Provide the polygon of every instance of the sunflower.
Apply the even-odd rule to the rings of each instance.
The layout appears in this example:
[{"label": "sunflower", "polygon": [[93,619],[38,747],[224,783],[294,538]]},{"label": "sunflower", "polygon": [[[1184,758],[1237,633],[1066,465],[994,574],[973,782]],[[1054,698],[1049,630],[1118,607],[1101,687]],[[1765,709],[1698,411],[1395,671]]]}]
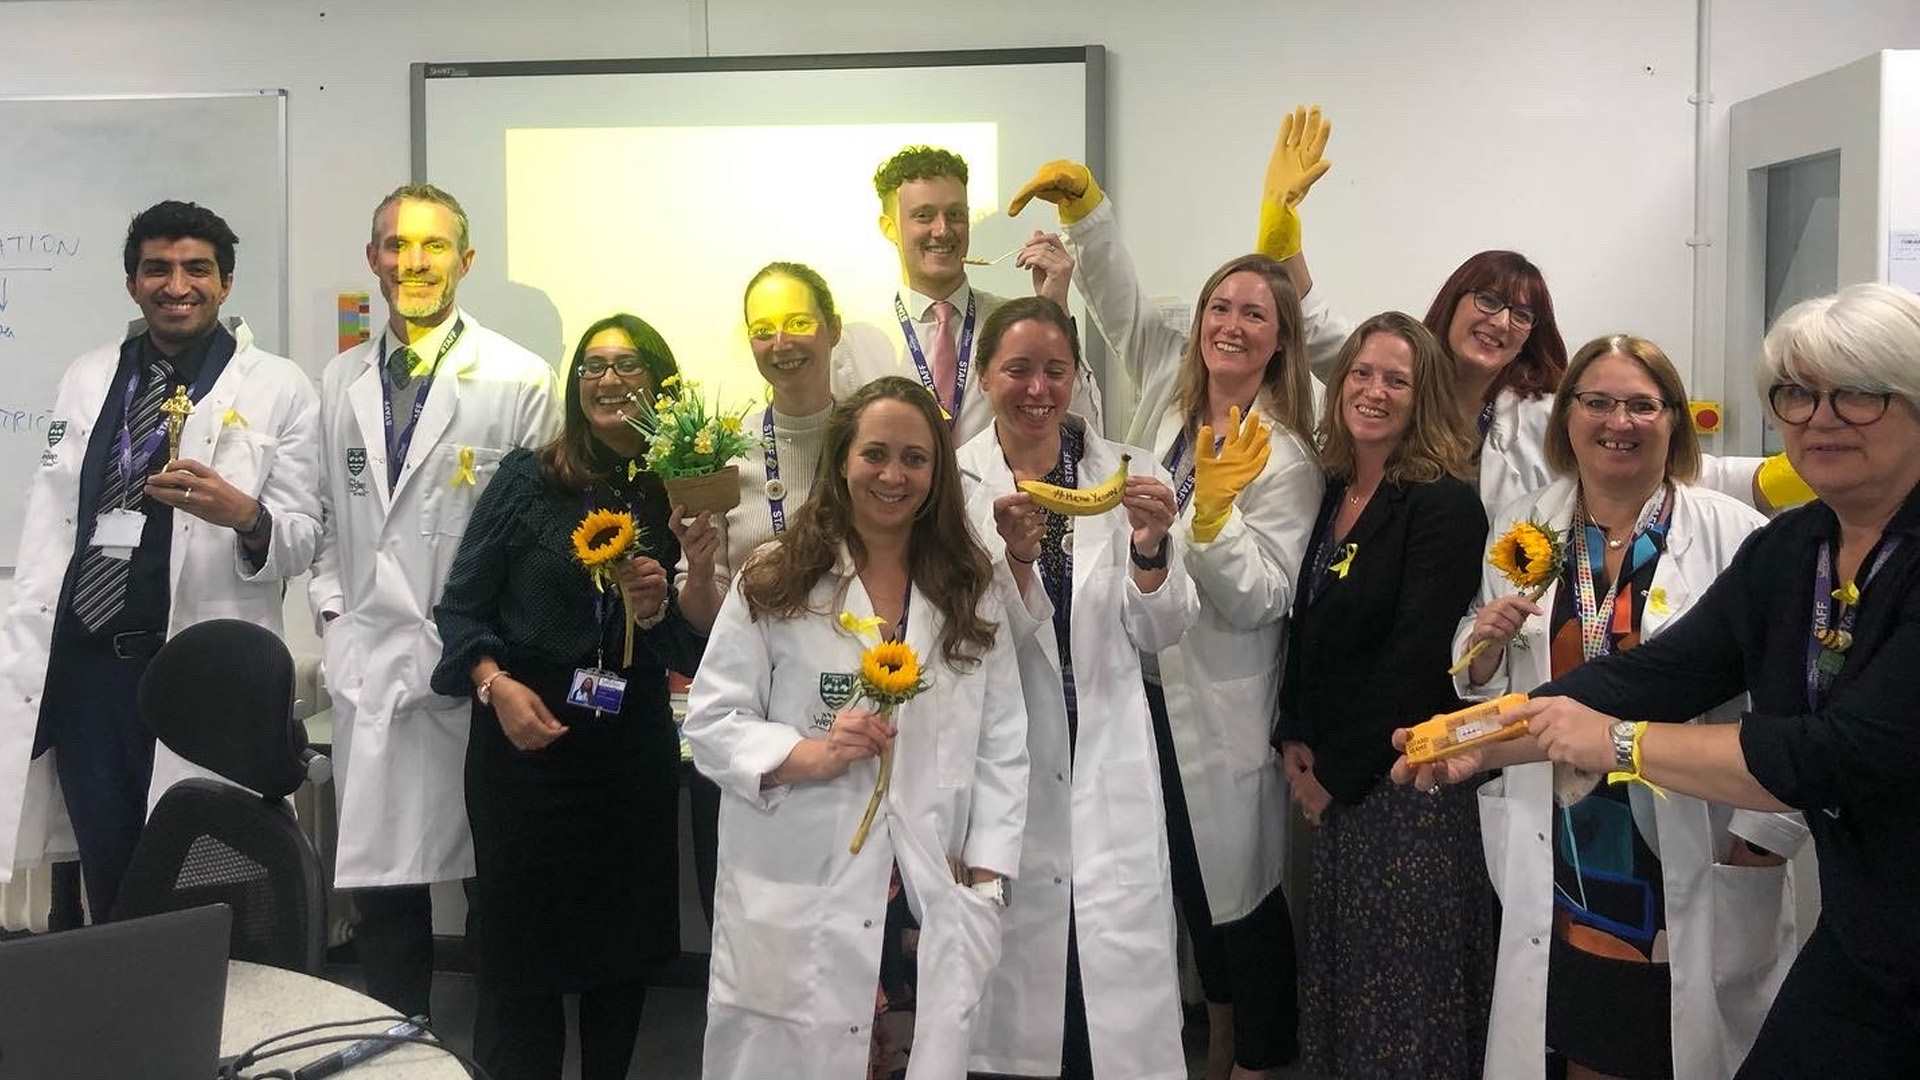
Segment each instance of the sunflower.
[{"label": "sunflower", "polygon": [[861,662],[862,679],[877,700],[884,701],[891,699],[903,700],[915,693],[920,681],[919,662],[912,648],[903,642],[883,641],[864,650]]},{"label": "sunflower", "polygon": [[1488,553],[1488,562],[1518,588],[1530,588],[1552,579],[1560,561],[1560,540],[1553,531],[1532,520],[1517,523],[1493,544]]},{"label": "sunflower", "polygon": [[600,509],[589,512],[573,532],[571,538],[575,555],[581,565],[591,571],[600,570],[627,553],[635,539],[637,530],[632,516],[627,512]]}]

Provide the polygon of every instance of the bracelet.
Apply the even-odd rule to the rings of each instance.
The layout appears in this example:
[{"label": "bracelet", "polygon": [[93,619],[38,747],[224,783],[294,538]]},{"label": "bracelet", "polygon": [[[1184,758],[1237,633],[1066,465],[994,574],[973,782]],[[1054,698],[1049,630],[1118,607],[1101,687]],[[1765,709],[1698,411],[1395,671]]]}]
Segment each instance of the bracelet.
[{"label": "bracelet", "polygon": [[491,707],[491,687],[494,681],[509,673],[503,668],[497,670],[485,678],[476,688],[475,696],[481,705]]},{"label": "bracelet", "polygon": [[644,617],[638,617],[634,619],[634,625],[641,630],[649,630],[659,625],[667,616],[675,591],[670,585],[667,592],[663,597],[660,605],[652,615]]},{"label": "bracelet", "polygon": [[1137,568],[1144,571],[1156,571],[1166,568],[1168,561],[1169,540],[1164,534],[1154,555],[1143,555],[1129,545],[1131,563]]},{"label": "bracelet", "polygon": [[254,540],[259,538],[262,532],[270,532],[272,521],[272,516],[265,503],[257,501],[257,510],[255,516],[246,526],[237,528],[236,531],[242,540]]},{"label": "bracelet", "polygon": [[1007,548],[1006,553],[1009,559],[1020,564],[1030,566],[1036,563],[1040,557],[1040,553],[1036,552],[1035,556],[1031,559],[1019,557],[1011,548]]}]

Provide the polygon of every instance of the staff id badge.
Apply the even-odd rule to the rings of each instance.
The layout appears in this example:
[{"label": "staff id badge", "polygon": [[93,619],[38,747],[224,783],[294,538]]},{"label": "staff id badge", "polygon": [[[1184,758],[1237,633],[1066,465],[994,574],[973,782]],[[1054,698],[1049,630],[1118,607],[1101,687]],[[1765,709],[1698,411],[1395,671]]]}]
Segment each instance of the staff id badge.
[{"label": "staff id badge", "polygon": [[133,551],[140,543],[147,518],[144,513],[126,509],[111,509],[97,516],[90,546],[103,549],[102,553],[108,557],[124,561],[129,560]]},{"label": "staff id badge", "polygon": [[567,699],[569,704],[592,709],[597,713],[606,712],[620,712],[627,687],[627,680],[612,672],[590,668],[578,668],[573,674]]}]

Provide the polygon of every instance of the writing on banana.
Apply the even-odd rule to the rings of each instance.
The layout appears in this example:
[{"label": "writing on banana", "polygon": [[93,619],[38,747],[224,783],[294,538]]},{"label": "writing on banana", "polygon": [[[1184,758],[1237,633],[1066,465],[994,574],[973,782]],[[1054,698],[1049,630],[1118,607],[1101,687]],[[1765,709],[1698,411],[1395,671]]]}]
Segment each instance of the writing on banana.
[{"label": "writing on banana", "polygon": [[1086,489],[1069,488],[1037,480],[1018,481],[1016,487],[1044,509],[1067,516],[1089,516],[1103,513],[1119,505],[1123,497],[1130,459],[1130,455],[1122,455],[1119,465],[1113,473],[1097,487]]}]

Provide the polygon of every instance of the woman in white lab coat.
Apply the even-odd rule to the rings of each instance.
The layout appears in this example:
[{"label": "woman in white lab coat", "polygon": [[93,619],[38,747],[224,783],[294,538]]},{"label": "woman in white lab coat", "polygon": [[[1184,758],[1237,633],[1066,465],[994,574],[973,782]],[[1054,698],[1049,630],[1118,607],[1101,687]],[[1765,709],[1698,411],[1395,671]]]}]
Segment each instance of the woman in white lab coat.
[{"label": "woman in white lab coat", "polygon": [[[1150,305],[1123,244],[1110,201],[1098,197],[1091,210],[1062,209],[1065,245],[1044,236],[1029,246],[1030,262],[1071,253],[1093,322],[1139,391],[1127,441],[1147,445],[1172,476],[1181,514],[1175,532],[1200,598],[1200,616],[1180,644],[1145,655],[1148,699],[1156,721],[1172,855],[1174,890],[1192,936],[1209,1007],[1212,1037],[1209,1077],[1254,1076],[1291,1060],[1297,1051],[1293,936],[1281,880],[1285,858],[1286,786],[1271,737],[1279,690],[1285,622],[1325,481],[1309,444],[1312,405],[1300,303],[1279,264],[1258,254],[1230,260],[1206,281],[1190,326],[1177,324]],[[1235,472],[1191,451],[1202,432],[1229,433],[1240,410],[1267,428],[1265,465],[1233,497],[1212,488],[1209,475]]]},{"label": "woman in white lab coat", "polygon": [[[1504,912],[1485,1075],[1490,1078],[1538,1078],[1550,1049],[1568,1062],[1568,1076],[1727,1078],[1744,1057],[1794,956],[1791,896],[1784,861],[1807,837],[1798,815],[1737,811],[1676,793],[1660,799],[1638,784],[1595,787],[1600,778],[1539,761],[1509,766],[1479,792],[1488,871],[1502,899]],[[1496,538],[1519,522],[1538,521],[1566,538],[1567,557],[1560,573],[1535,604],[1526,601],[1500,571],[1488,565],[1477,610],[1464,618],[1456,639],[1457,654],[1484,639],[1492,644],[1455,683],[1468,699],[1529,690],[1597,655],[1629,648],[1679,619],[1719,574],[1764,517],[1728,495],[1695,484],[1701,454],[1685,412],[1685,389],[1667,356],[1645,339],[1617,334],[1590,342],[1573,358],[1549,412],[1544,458],[1559,477],[1551,486],[1511,503],[1495,523]],[[1746,704],[1744,695],[1709,712],[1695,722],[1736,722]]]},{"label": "woman in white lab coat", "polygon": [[[1175,494],[1141,452],[1109,443],[1085,419],[1068,411],[1080,359],[1077,338],[1065,312],[1046,297],[1014,299],[987,317],[979,343],[980,384],[993,406],[995,421],[959,451],[960,468],[969,481],[969,516],[1004,574],[1027,708],[1031,780],[1018,900],[1008,911],[1005,946],[974,1033],[973,1069],[996,1074],[1111,1080],[1185,1077],[1169,864],[1152,726],[1141,685],[1140,653],[1173,646],[1194,620],[1198,602],[1183,563],[1172,555]],[[1085,491],[1128,469],[1125,452],[1140,460],[1140,475],[1127,476],[1121,503],[1102,513],[1070,517],[1048,510],[1014,485],[1027,479]]]},{"label": "woman in white lab coat", "polygon": [[[690,697],[686,732],[699,768],[721,785],[720,854],[703,1074],[711,1080],[779,1076],[841,1080],[865,1076],[962,1077],[979,996],[998,955],[1007,879],[1019,866],[1027,787],[1026,721],[1013,645],[987,554],[971,539],[950,437],[931,397],[916,383],[892,377],[874,381],[837,406],[829,427],[825,463],[810,500],[782,535],[750,558],[721,608]],[[848,627],[875,617],[916,652],[930,688],[885,718],[855,702],[864,640]],[[877,759],[889,744],[895,754],[890,789],[861,851],[848,850],[878,776]]]}]

